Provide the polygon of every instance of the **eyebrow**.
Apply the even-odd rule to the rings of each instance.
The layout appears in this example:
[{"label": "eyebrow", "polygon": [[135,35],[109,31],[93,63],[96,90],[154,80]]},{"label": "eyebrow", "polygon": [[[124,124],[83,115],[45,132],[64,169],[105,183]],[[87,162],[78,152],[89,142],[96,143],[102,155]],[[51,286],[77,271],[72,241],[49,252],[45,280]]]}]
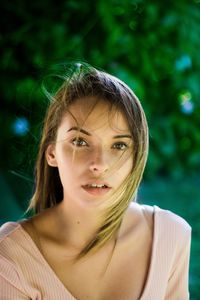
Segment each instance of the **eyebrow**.
[{"label": "eyebrow", "polygon": [[117,135],[112,138],[118,139],[116,138],[130,138],[131,140],[132,136],[128,134],[124,134],[126,135]]},{"label": "eyebrow", "polygon": [[66,132],[69,132],[73,130],[81,132],[89,136],[91,136],[91,134],[85,130],[81,128],[77,127],[73,127],[71,128]]},{"label": "eyebrow", "polygon": [[[67,132],[73,131],[73,130],[81,132],[89,136],[91,136],[91,134],[87,131],[81,128],[74,126],[76,127],[71,127]],[[128,134],[122,134],[124,135],[119,135],[113,136],[114,139],[121,138],[130,138],[131,140],[132,136]]]}]

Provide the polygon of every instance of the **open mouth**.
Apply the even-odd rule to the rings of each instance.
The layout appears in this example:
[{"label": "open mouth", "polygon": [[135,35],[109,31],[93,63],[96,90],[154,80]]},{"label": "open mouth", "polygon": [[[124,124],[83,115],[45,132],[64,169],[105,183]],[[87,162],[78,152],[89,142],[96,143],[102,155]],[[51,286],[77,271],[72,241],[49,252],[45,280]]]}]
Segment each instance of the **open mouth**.
[{"label": "open mouth", "polygon": [[103,189],[108,188],[110,188],[105,184],[87,184],[89,185],[85,185],[85,187],[90,188],[105,188]]},{"label": "open mouth", "polygon": [[110,188],[107,184],[88,184],[81,187],[87,192],[93,195],[103,195],[110,191],[111,190],[111,186]]}]

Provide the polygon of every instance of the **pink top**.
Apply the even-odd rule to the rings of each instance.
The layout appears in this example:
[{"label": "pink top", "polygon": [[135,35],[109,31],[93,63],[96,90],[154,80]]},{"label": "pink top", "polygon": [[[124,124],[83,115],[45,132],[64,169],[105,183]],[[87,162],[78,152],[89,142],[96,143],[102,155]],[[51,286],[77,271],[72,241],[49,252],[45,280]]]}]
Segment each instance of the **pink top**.
[{"label": "pink top", "polygon": [[[58,278],[41,253],[29,235],[18,222],[7,222],[0,229],[0,299],[13,300],[31,299],[38,300],[76,300],[74,296],[70,293]],[[163,210],[154,205],[154,231],[151,257],[151,261],[145,286],[140,300],[189,300],[188,283],[189,256],[190,250],[191,228],[185,220],[169,211]]]}]

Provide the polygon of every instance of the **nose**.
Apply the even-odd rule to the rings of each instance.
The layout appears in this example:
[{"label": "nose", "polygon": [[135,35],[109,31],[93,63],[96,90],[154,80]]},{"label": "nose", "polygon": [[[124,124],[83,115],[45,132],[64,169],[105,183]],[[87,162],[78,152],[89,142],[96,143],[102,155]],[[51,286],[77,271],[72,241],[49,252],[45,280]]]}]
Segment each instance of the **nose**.
[{"label": "nose", "polygon": [[98,176],[104,173],[108,170],[108,162],[107,164],[108,159],[106,159],[106,155],[102,150],[98,150],[92,157],[89,168],[90,170],[93,174],[94,175]]}]

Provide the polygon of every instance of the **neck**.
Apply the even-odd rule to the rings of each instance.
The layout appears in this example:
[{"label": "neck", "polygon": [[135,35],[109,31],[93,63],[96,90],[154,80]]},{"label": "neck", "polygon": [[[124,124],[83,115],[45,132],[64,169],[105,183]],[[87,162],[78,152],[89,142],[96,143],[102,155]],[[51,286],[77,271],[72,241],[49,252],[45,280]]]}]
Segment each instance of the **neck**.
[{"label": "neck", "polygon": [[69,207],[70,205],[68,202],[67,204],[63,201],[55,207],[55,219],[57,231],[60,241],[64,244],[71,248],[71,247],[78,250],[83,249],[94,236],[98,229],[101,224],[101,221],[99,215],[99,209],[89,209],[78,207],[80,208],[74,207]]}]

